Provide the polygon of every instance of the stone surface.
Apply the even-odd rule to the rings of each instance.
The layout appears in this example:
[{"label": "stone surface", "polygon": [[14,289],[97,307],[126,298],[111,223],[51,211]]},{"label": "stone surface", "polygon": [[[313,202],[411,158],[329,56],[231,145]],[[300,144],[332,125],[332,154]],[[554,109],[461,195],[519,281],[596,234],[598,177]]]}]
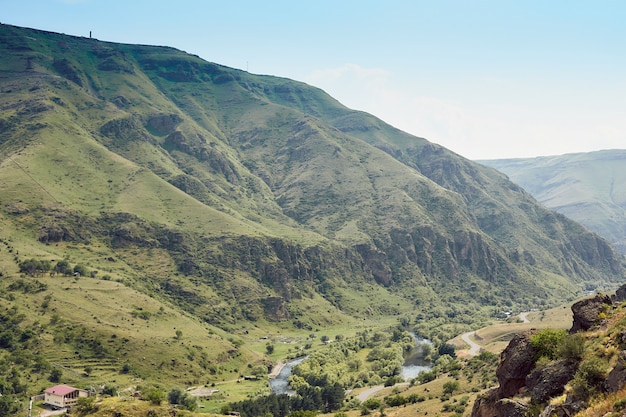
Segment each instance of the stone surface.
[{"label": "stone surface", "polygon": [[531,330],[516,335],[501,354],[500,363],[497,369],[496,374],[500,385],[499,390],[499,398],[511,397],[517,394],[521,388],[526,385],[526,378],[534,365],[534,358],[538,351],[530,344],[530,338],[537,330]]},{"label": "stone surface", "polygon": [[619,357],[618,361],[616,365],[611,371],[607,377],[606,383],[607,387],[610,392],[616,392],[623,388],[626,384],[626,351],[622,351]]},{"label": "stone surface", "polygon": [[618,303],[622,303],[620,302],[626,301],[626,283],[616,290],[616,293],[614,297],[614,301]]},{"label": "stone surface", "polygon": [[506,398],[502,399],[498,397],[498,389],[494,388],[481,396],[475,401],[471,416],[474,417],[524,417],[528,410],[528,406],[524,403],[511,399]]},{"label": "stone surface", "polygon": [[560,395],[564,392],[565,385],[572,379],[578,367],[578,363],[564,360],[560,360],[550,363],[544,367],[535,369],[526,377],[526,385],[531,394],[532,400],[536,403],[543,403],[547,401],[551,398]]},{"label": "stone surface", "polygon": [[607,307],[613,305],[610,296],[597,294],[595,297],[579,301],[572,305],[573,319],[573,325],[569,333],[574,333],[581,330],[587,330],[595,324],[597,324],[600,313],[604,311]]}]

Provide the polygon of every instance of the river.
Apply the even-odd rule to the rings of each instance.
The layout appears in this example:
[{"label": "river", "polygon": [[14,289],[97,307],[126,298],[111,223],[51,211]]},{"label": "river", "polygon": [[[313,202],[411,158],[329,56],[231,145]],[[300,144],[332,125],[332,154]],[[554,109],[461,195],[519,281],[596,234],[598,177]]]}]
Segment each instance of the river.
[{"label": "river", "polygon": [[421,338],[412,333],[411,333],[415,341],[415,345],[410,354],[406,357],[403,365],[401,369],[401,376],[405,381],[409,381],[416,377],[421,371],[427,371],[431,369],[431,362],[424,358],[423,349],[423,345],[429,345],[432,347],[431,341],[426,339]]},{"label": "river", "polygon": [[308,356],[305,356],[286,362],[279,373],[275,378],[271,378],[269,381],[272,392],[276,394],[291,394],[294,392],[289,389],[289,383],[288,379],[291,374],[293,367],[303,362]]},{"label": "river", "polygon": [[[427,371],[431,369],[431,363],[424,358],[422,345],[432,345],[429,340],[418,337],[412,333],[415,342],[415,346],[405,360],[400,374],[405,381],[409,381],[414,378],[422,371]],[[286,362],[280,372],[276,377],[269,380],[271,391],[276,394],[293,394],[293,391],[289,390],[289,383],[288,379],[291,374],[293,366],[296,366],[308,357],[305,356]]]}]

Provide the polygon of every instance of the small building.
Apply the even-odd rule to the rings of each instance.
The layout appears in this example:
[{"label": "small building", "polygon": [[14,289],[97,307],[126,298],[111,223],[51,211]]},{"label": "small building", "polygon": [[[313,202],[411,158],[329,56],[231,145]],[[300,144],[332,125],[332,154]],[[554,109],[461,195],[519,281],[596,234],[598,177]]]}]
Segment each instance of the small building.
[{"label": "small building", "polygon": [[68,408],[76,404],[79,397],[88,397],[89,393],[88,391],[64,385],[57,385],[44,390],[44,404],[49,405],[55,408]]}]

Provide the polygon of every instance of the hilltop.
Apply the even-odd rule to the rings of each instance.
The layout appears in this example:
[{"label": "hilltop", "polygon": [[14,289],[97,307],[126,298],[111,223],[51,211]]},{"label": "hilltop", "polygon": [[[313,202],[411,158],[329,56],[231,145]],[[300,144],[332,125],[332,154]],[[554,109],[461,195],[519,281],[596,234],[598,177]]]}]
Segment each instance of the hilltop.
[{"label": "hilltop", "polygon": [[[366,113],[350,110],[317,88],[288,79],[256,75],[215,64],[169,47],[118,44],[5,25],[0,25],[0,217],[2,232],[0,243],[1,306],[14,330],[2,346],[2,362],[29,381],[22,393],[38,393],[47,384],[51,370],[62,369],[62,378],[78,385],[108,383],[125,384],[196,385],[229,381],[255,367],[271,368],[274,359],[301,352],[312,334],[353,334],[362,328],[404,325],[440,343],[452,335],[510,312],[570,300],[590,290],[614,287],[624,279],[624,260],[606,241],[564,216],[543,207],[529,194],[495,170],[466,159],[430,141],[407,134]],[[15,360],[24,347],[34,355]]]}]

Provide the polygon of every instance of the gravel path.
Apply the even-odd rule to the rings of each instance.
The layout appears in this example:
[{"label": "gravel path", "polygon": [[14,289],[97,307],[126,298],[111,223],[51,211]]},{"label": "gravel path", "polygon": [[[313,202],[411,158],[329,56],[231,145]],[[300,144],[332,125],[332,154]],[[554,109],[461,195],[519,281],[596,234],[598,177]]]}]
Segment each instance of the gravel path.
[{"label": "gravel path", "polygon": [[479,345],[472,340],[471,337],[475,335],[475,331],[470,331],[472,332],[468,332],[461,335],[462,340],[470,346],[470,348],[467,353],[471,356],[475,356],[479,354],[481,349],[480,345]]}]

